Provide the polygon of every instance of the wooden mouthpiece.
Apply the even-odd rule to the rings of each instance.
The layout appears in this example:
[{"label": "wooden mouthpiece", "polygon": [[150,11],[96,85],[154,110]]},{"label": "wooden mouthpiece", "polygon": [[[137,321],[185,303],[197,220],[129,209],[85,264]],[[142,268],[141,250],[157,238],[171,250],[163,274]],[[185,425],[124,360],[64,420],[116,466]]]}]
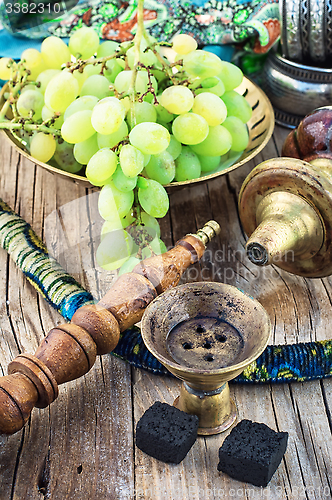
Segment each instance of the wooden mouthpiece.
[{"label": "wooden mouthpiece", "polygon": [[120,333],[140,320],[148,304],[159,294],[171,287],[176,286],[187,267],[201,258],[205,249],[205,245],[218,231],[218,224],[211,220],[197,235],[188,235],[178,242],[175,247],[164,254],[148,258],[134,268],[133,272],[121,275],[106,295],[95,305],[84,305],[75,312],[70,323],[63,324],[51,330],[39,346],[35,354],[20,354],[8,365],[8,376],[0,377],[0,434],[13,434],[25,425],[34,407],[45,408],[58,397],[58,385],[80,377],[89,371],[95,362],[96,356],[111,352],[119,342]]}]

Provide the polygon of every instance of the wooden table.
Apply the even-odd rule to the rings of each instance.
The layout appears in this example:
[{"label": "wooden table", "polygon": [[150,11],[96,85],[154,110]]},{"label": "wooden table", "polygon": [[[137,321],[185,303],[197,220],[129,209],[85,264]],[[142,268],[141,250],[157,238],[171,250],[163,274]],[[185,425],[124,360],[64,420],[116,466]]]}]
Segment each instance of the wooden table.
[{"label": "wooden table", "polygon": [[[111,355],[106,355],[97,359],[96,364],[86,376],[60,387],[60,396],[48,409],[34,410],[31,418],[23,430],[10,437],[0,437],[0,500],[50,499],[54,500],[167,499],[203,500],[208,499],[332,499],[332,381],[328,379],[303,383],[249,386],[231,385],[231,392],[237,406],[240,419],[246,418],[265,423],[276,430],[289,432],[289,443],[284,459],[266,489],[238,482],[217,471],[218,451],[227,433],[209,437],[199,437],[185,459],[178,465],[168,465],[149,457],[134,446],[134,434],[136,423],[146,409],[156,401],[165,401],[171,404],[179,392],[179,381],[166,377],[159,377],[133,367]],[[288,130],[277,127],[273,137],[264,151],[249,164],[228,175],[212,181],[172,193],[170,197],[170,211],[161,224],[163,238],[168,246],[185,234],[194,231],[212,218],[221,224],[221,234],[209,246],[203,261],[188,270],[182,281],[214,280],[234,285],[248,292],[260,301],[269,313],[273,326],[272,343],[292,343],[331,338],[332,279],[305,279],[288,274],[274,267],[258,268],[249,262],[244,253],[245,237],[240,226],[237,210],[237,195],[242,182],[254,165],[278,155]],[[71,273],[98,298],[104,293],[115,278],[114,274],[103,272],[93,264],[99,225],[95,194],[86,199],[89,189],[43,170],[22,157],[1,136],[0,196],[25,219],[46,242],[50,250]],[[0,374],[5,374],[10,361],[21,352],[34,353],[38,344],[50,329],[64,320],[36,292],[9,258],[5,251],[0,249]]]}]

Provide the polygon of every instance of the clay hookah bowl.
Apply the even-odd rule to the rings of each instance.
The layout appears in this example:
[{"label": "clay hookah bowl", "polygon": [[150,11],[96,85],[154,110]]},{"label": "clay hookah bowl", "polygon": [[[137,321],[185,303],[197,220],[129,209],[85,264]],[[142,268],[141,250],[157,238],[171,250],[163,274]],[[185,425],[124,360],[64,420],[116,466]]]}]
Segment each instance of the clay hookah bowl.
[{"label": "clay hookah bowl", "polygon": [[246,247],[248,257],[254,263],[261,266],[272,263],[285,270],[298,275],[309,277],[322,277],[332,274],[332,111],[332,107],[323,107],[315,110],[304,118],[296,130],[292,131],[287,137],[282,150],[283,157],[266,161],[257,166],[244,181],[239,196],[239,213],[244,230],[249,237]]},{"label": "clay hookah bowl", "polygon": [[237,414],[235,405],[230,396],[228,382],[237,376],[262,353],[268,343],[271,327],[269,318],[265,310],[259,302],[232,286],[220,283],[206,282],[184,284],[165,292],[154,300],[148,307],[143,316],[141,325],[142,337],[148,349],[173,375],[183,381],[179,397],[175,400],[174,405],[181,410],[199,416],[199,425],[198,434],[203,435],[217,434],[226,430],[234,423]]}]

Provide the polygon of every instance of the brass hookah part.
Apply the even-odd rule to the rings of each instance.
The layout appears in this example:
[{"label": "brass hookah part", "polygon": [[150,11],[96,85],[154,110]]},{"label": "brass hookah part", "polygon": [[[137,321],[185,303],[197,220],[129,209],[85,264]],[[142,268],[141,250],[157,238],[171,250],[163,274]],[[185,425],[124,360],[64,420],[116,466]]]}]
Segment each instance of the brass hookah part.
[{"label": "brass hookah part", "polygon": [[75,312],[70,323],[66,323],[53,328],[41,343],[34,355],[25,353],[19,355],[8,365],[8,375],[0,378],[0,434],[13,434],[21,429],[27,421],[34,407],[44,408],[51,404],[58,396],[58,385],[79,378],[89,371],[95,362],[96,356],[111,352],[117,345],[122,331],[140,321],[146,307],[158,295],[170,288],[176,286],[185,270],[201,258],[209,241],[220,232],[220,226],[214,221],[210,221],[195,234],[189,234],[176,243],[175,247],[163,254],[147,258],[135,267],[131,273],[121,275],[97,305],[84,305]]},{"label": "brass hookah part", "polygon": [[239,196],[239,213],[243,228],[249,238],[246,245],[247,256],[252,262],[260,266],[273,264],[291,273],[307,277],[323,277],[332,274],[332,153],[331,149],[332,123],[332,106],[315,110],[304,118],[297,129],[292,131],[285,141],[282,152],[283,157],[265,161],[252,170],[243,183]]}]

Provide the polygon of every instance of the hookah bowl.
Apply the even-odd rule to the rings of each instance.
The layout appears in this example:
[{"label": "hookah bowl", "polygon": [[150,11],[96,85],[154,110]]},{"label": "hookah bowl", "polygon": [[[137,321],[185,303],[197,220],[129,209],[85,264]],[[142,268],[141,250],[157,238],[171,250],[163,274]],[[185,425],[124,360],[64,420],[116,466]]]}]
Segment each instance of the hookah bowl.
[{"label": "hookah bowl", "polygon": [[290,128],[296,127],[304,116],[317,107],[329,105],[332,100],[332,71],[331,67],[332,53],[332,12],[330,0],[279,0],[279,6],[281,27],[280,46],[271,50],[264,67],[261,86],[270,99],[274,108],[276,122]]},{"label": "hookah bowl", "polygon": [[230,396],[228,382],[237,376],[262,353],[268,342],[271,330],[271,326],[268,314],[260,303],[235,287],[220,283],[204,282],[186,284],[168,290],[154,300],[147,308],[142,318],[141,329],[143,341],[153,355],[176,377],[183,381],[179,395],[173,405],[181,410],[199,417],[198,435],[211,435],[225,431],[233,424],[237,416],[236,407]]},{"label": "hookah bowl", "polygon": [[307,277],[324,277],[332,274],[332,125],[332,107],[324,107],[315,110],[303,119],[298,128],[289,134],[284,144],[282,153],[284,157],[265,161],[252,170],[243,183],[239,195],[239,213],[243,228],[249,239],[246,245],[247,255],[252,262],[260,266],[272,263],[288,272]]}]

